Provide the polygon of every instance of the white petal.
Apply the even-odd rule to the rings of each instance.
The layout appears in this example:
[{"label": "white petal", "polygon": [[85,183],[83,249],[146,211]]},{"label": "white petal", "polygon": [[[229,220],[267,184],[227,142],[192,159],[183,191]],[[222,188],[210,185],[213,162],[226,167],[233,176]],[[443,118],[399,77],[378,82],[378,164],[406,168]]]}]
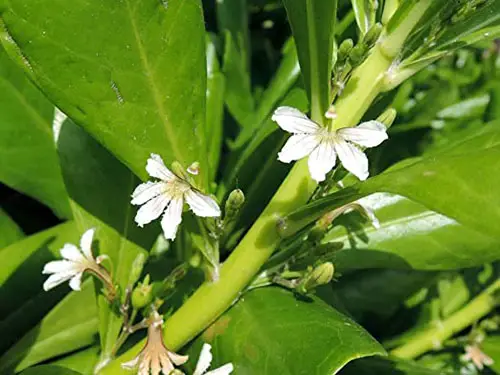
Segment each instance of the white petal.
[{"label": "white petal", "polygon": [[337,133],[343,138],[348,141],[350,141],[364,147],[373,147],[377,146],[381,143],[388,138],[385,125],[379,122],[375,121],[369,121],[360,124],[356,127],[343,128],[338,130]]},{"label": "white petal", "polygon": [[192,189],[185,193],[185,198],[187,203],[191,209],[197,216],[204,217],[217,217],[221,215],[220,209],[217,203],[209,196],[201,193]]},{"label": "white petal", "polygon": [[86,231],[82,236],[80,242],[80,247],[82,251],[89,260],[93,260],[92,249],[91,250],[94,235],[95,231],[95,228],[91,228]]},{"label": "white petal", "polygon": [[148,182],[138,185],[132,194],[132,198],[131,203],[133,205],[141,205],[165,191],[166,184],[163,182],[152,182],[148,181]]},{"label": "white petal", "polygon": [[127,362],[122,363],[121,366],[122,368],[127,369],[134,369],[138,364],[140,355],[139,357],[139,355],[137,356],[131,360]]},{"label": "white petal", "polygon": [[170,181],[176,178],[176,177],[165,165],[162,159],[159,155],[152,153],[147,161],[146,169],[149,175],[153,177],[158,178],[164,181]]},{"label": "white petal", "polygon": [[64,245],[62,249],[60,251],[61,256],[65,259],[74,262],[84,262],[85,258],[80,251],[75,245],[69,243]]},{"label": "white petal", "polygon": [[80,291],[81,289],[81,283],[83,272],[81,272],[77,274],[69,281],[69,284],[70,288],[76,291]]},{"label": "white petal", "polygon": [[315,135],[302,134],[298,134],[290,137],[285,144],[282,149],[278,154],[278,158],[281,162],[288,163],[292,161],[301,159],[306,156],[310,154],[317,146],[319,142]]},{"label": "white petal", "polygon": [[292,107],[288,107],[284,106],[276,109],[271,119],[276,122],[282,129],[288,132],[296,134],[300,133],[304,133],[311,134],[316,132],[320,128],[318,124],[311,120],[303,113]]},{"label": "white petal", "polygon": [[186,355],[182,355],[172,352],[168,351],[168,356],[171,362],[172,362],[177,366],[179,366],[187,362],[189,358],[190,357]]},{"label": "white petal", "polygon": [[365,180],[369,177],[368,166],[368,160],[365,154],[355,146],[347,142],[342,140],[335,141],[335,149],[341,162],[346,170],[350,172],[361,180]]},{"label": "white petal", "polygon": [[326,177],[326,174],[332,170],[336,163],[336,153],[332,142],[323,141],[319,145],[310,155],[308,161],[308,165],[310,173],[312,178],[318,182],[324,181]]},{"label": "white petal", "polygon": [[161,221],[161,225],[166,239],[174,240],[176,236],[177,229],[182,220],[183,199],[173,199],[170,203]]},{"label": "white petal", "polygon": [[193,374],[194,375],[201,375],[205,373],[206,371],[210,366],[213,357],[211,351],[211,345],[207,343],[205,343],[202,348],[200,354],[195,370]]},{"label": "white petal", "polygon": [[152,199],[141,207],[138,211],[135,217],[135,221],[140,227],[151,222],[159,217],[165,209],[168,204],[170,200],[170,196],[163,194]]},{"label": "white petal", "polygon": [[208,372],[204,375],[229,375],[234,369],[232,363],[230,363],[223,365],[223,366]]},{"label": "white petal", "polygon": [[52,275],[44,282],[43,287],[44,290],[47,291],[63,283],[68,280],[74,276],[74,274],[62,272],[63,273],[56,273]]},{"label": "white petal", "polygon": [[74,262],[73,262],[66,260],[56,260],[58,261],[53,261],[46,263],[42,271],[43,274],[57,273],[66,272],[74,272],[74,273],[78,272]]}]

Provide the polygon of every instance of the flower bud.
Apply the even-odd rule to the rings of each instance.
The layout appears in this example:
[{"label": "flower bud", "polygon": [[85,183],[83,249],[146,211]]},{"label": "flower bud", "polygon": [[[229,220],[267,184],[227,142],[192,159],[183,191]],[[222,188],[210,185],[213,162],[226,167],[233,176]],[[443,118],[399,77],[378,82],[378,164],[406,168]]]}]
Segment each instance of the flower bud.
[{"label": "flower bud", "polygon": [[144,265],[146,261],[146,255],[142,252],[137,255],[132,264],[131,271],[129,276],[128,285],[131,287],[138,281],[141,275]]},{"label": "flower bud", "polygon": [[200,170],[200,163],[197,161],[193,163],[187,168],[187,172],[193,175],[198,175]]},{"label": "flower bud", "polygon": [[225,215],[224,220],[225,222],[234,220],[238,214],[245,201],[245,197],[243,191],[239,189],[234,189],[229,195],[226,201],[225,206]]},{"label": "flower bud", "polygon": [[397,111],[393,108],[389,108],[381,114],[381,115],[375,120],[384,124],[386,128],[389,128],[393,123],[394,122],[397,115]]},{"label": "flower bud", "polygon": [[172,170],[174,173],[174,174],[183,179],[189,181],[190,179],[190,177],[182,165],[178,161],[174,161],[171,166]]},{"label": "flower bud", "polygon": [[350,53],[353,48],[354,44],[352,39],[345,39],[340,45],[338,51],[338,61],[342,62],[347,59]]},{"label": "flower bud", "polygon": [[149,282],[149,275],[146,275],[143,282],[141,283],[133,290],[131,298],[132,305],[134,309],[140,309],[146,306],[151,303],[153,296],[152,290],[152,286]]},{"label": "flower bud", "polygon": [[376,43],[379,38],[383,28],[382,24],[378,23],[376,23],[371,27],[365,35],[363,39],[363,44],[364,44],[369,48],[370,48]]},{"label": "flower bud", "polygon": [[363,62],[368,48],[367,47],[364,43],[360,43],[353,47],[349,54],[349,59],[354,68],[355,67],[359,65]]},{"label": "flower bud", "polygon": [[313,290],[317,287],[328,283],[332,280],[334,273],[334,267],[331,262],[327,262],[320,265],[315,268],[306,276],[301,284],[301,288],[305,293],[309,292]]}]

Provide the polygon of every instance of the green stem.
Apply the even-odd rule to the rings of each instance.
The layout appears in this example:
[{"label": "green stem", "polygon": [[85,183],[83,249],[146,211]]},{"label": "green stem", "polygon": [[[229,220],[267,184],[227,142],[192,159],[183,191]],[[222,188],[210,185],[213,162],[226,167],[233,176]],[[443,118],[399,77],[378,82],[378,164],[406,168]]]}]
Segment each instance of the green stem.
[{"label": "green stem", "polygon": [[495,309],[500,303],[497,293],[500,289],[500,280],[498,280],[479,295],[463,308],[452,315],[448,318],[417,334],[401,346],[393,350],[391,354],[397,357],[408,359],[413,359],[429,351],[440,347],[444,341],[450,338],[457,333],[470,326],[483,317]]},{"label": "green stem", "polygon": [[[295,164],[289,174],[263,212],[253,225],[221,268],[220,279],[214,283],[206,282],[165,322],[165,345],[172,350],[178,350],[212,323],[235,302],[243,289],[248,285],[275,250],[281,239],[278,234],[277,227],[279,220],[308,201],[316,186],[309,176],[307,160],[303,159]],[[392,62],[392,57],[377,45],[366,61],[355,70],[343,94],[336,102],[337,118],[335,122],[343,127],[356,125],[370,105],[373,100],[380,92],[382,79]],[[409,17],[410,21],[405,20],[386,38],[399,45],[384,46],[393,50],[400,50],[405,39],[419,20],[417,16],[423,14],[433,0],[420,0],[415,3]],[[119,358],[119,362],[127,361],[137,354],[144,344],[140,343]],[[101,374],[112,374],[121,373],[118,361],[113,361]],[[322,123],[323,115],[315,106],[311,118],[315,121]]]}]

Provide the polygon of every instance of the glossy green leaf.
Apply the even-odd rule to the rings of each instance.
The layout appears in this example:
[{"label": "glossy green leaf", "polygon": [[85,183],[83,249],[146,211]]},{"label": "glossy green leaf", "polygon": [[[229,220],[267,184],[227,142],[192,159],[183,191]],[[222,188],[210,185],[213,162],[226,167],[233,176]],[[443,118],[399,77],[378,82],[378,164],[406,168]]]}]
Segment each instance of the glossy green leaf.
[{"label": "glossy green leaf", "polygon": [[21,373],[24,375],[80,375],[81,373],[59,366],[55,365],[42,365],[31,368],[27,369]]},{"label": "glossy green leaf", "polygon": [[168,164],[177,159],[186,166],[197,160],[202,164],[201,170],[205,171],[205,83],[206,72],[204,27],[200,1],[127,0],[118,2],[104,2],[97,0],[71,2],[63,1],[31,0],[21,3],[9,0],[1,0],[0,5],[3,28],[2,42],[10,54],[15,56],[48,97],[64,112],[81,125],[123,161],[139,176],[145,178],[144,164],[151,152],[161,154]]},{"label": "glossy green leaf", "polygon": [[455,375],[453,372],[428,368],[422,366],[411,361],[405,361],[393,358],[384,358],[375,357],[371,358],[361,359],[348,364],[338,375]]},{"label": "glossy green leaf", "polygon": [[98,321],[92,280],[88,280],[83,284],[81,292],[72,292],[44,317],[41,322],[22,338],[0,358],[0,373],[18,372],[28,367],[59,355],[67,353],[92,344],[95,340]]},{"label": "glossy green leaf", "polygon": [[218,168],[223,138],[223,124],[224,104],[225,78],[220,69],[215,46],[210,37],[207,37],[207,45],[206,49],[207,65],[206,118],[206,122],[207,134],[206,134],[208,153],[209,156],[208,165],[210,169],[209,174],[209,181],[214,181]]},{"label": "glossy green leaf", "polygon": [[351,0],[352,7],[354,11],[355,18],[361,35],[366,34],[370,27],[374,25],[375,21],[377,2],[376,0]]},{"label": "glossy green leaf", "polygon": [[240,125],[244,127],[253,125],[253,120],[255,103],[252,95],[250,79],[249,73],[246,68],[240,53],[230,32],[226,31],[224,34],[224,44],[223,71],[226,81],[225,99],[228,109],[231,114]]},{"label": "glossy green leaf", "polygon": [[326,1],[320,0],[283,0],[296,44],[302,74],[306,89],[309,95],[311,106],[311,115],[315,121],[321,121],[330,104],[330,78],[332,67],[332,62],[337,4],[337,0]]},{"label": "glossy green leaf", "polygon": [[[355,225],[355,221],[346,221],[345,226],[341,225],[334,228],[325,238],[325,242],[342,242],[345,249],[336,255],[336,264],[339,269],[383,268],[432,270],[455,269],[480,265],[500,258],[498,237],[485,234],[457,221],[428,209],[422,205],[398,195],[386,194],[375,194],[361,201],[368,207],[372,207],[380,223],[380,229],[376,229],[369,225]],[[359,215],[353,213],[348,215],[359,219]]]},{"label": "glossy green leaf", "polygon": [[50,362],[51,365],[59,366],[71,370],[75,371],[83,375],[94,375],[94,367],[98,361],[99,353],[99,346],[93,346],[70,354],[54,361]]},{"label": "glossy green leaf", "polygon": [[297,297],[288,291],[279,288],[269,287],[247,292],[238,303],[216,321],[203,333],[198,341],[213,343],[214,349],[215,366],[228,362],[234,363],[236,374],[309,374],[328,375],[337,373],[345,364],[354,359],[384,353],[382,347],[365,331],[356,323],[316,298],[309,299]]},{"label": "glossy green leaf", "polygon": [[21,229],[15,222],[12,218],[10,218],[8,214],[0,208],[0,250],[5,247],[19,240],[24,237],[24,235]]},{"label": "glossy green leaf", "polygon": [[22,69],[12,62],[3,49],[0,48],[0,101],[0,181],[14,189],[18,190],[40,201],[50,207],[61,217],[69,217],[71,214],[59,167],[51,129],[54,113],[54,107],[43,95],[26,77]]},{"label": "glossy green leaf", "polygon": [[[96,228],[96,239],[99,245],[99,253],[109,255],[112,262],[114,280],[120,287],[123,292],[127,287],[132,264],[137,255],[150,249],[158,233],[153,224],[141,230],[135,223],[134,218],[137,208],[130,204],[131,193],[140,182],[136,176],[83,130],[67,119],[61,128],[57,143],[64,180],[71,200],[71,206],[80,234],[92,227]],[[99,298],[100,312],[100,332],[103,358],[109,354],[121,328],[121,317],[112,311],[102,294]]]}]

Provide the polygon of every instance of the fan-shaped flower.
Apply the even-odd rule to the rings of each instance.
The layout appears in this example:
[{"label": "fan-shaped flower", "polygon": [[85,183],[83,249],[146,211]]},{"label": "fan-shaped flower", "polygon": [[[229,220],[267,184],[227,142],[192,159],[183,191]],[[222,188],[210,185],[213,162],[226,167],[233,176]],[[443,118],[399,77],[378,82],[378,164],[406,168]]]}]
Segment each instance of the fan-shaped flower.
[{"label": "fan-shaped flower", "polygon": [[193,375],[229,375],[234,370],[232,363],[228,363],[216,369],[206,372],[210,365],[213,357],[211,351],[211,345],[207,343],[204,343]]},{"label": "fan-shaped flower", "polygon": [[318,182],[324,181],[327,173],[331,171],[336,164],[337,156],[346,169],[361,180],[365,180],[368,176],[368,159],[359,147],[375,147],[388,138],[384,124],[376,121],[364,122],[355,127],[348,127],[335,130],[330,130],[317,124],[297,109],[290,107],[278,107],[271,118],[284,130],[293,134],[278,154],[278,159],[286,164],[309,156],[308,165],[311,177]]}]

